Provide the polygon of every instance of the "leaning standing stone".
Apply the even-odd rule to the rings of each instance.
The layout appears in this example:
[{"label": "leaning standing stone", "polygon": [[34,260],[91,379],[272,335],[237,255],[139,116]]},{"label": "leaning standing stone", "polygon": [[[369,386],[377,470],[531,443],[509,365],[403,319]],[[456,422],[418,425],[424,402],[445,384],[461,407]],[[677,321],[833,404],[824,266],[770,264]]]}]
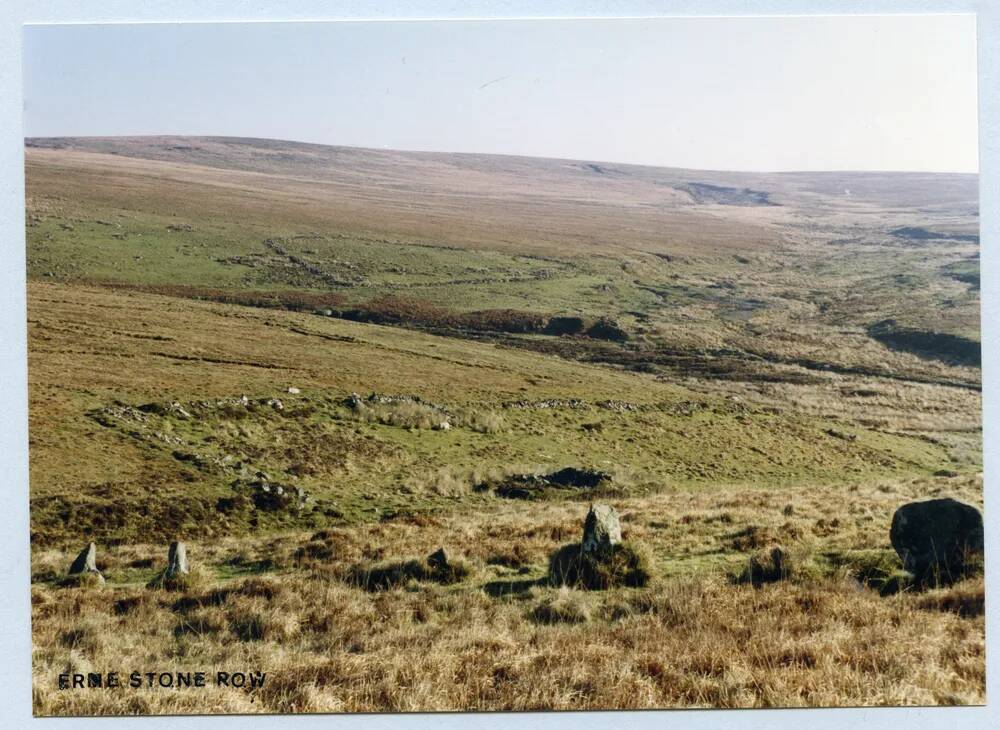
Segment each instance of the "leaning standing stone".
[{"label": "leaning standing stone", "polygon": [[581,547],[584,553],[610,551],[611,547],[621,542],[622,538],[618,512],[613,508],[606,505],[592,505],[585,520],[584,531]]},{"label": "leaning standing stone", "polygon": [[984,544],[983,520],[978,508],[949,498],[904,504],[894,513],[890,531],[890,540],[908,572],[912,573],[919,583],[933,583],[946,582],[964,576],[983,552]]},{"label": "leaning standing stone", "polygon": [[186,546],[184,542],[176,541],[171,543],[168,552],[168,566],[165,573],[165,577],[172,578],[181,574],[185,575],[189,573],[188,563],[186,553]]}]

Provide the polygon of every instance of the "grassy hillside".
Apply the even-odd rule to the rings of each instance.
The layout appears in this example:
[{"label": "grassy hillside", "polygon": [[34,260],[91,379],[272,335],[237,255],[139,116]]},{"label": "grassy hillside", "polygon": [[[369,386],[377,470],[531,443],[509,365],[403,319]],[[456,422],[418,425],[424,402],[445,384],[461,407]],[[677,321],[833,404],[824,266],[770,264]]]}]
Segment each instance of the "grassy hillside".
[{"label": "grassy hillside", "polygon": [[[892,512],[906,500],[948,495],[982,507],[977,193],[975,176],[880,173],[750,174],[652,168],[583,161],[367,150],[228,138],[29,139],[26,150],[32,573],[35,709],[42,714],[916,704],[976,703],[984,698],[982,580],[931,591],[912,591],[887,537]],[[578,537],[588,503],[616,506],[646,585],[593,592],[550,585],[548,559]],[[59,693],[56,674],[136,664],[181,670],[192,664],[246,663],[269,670],[271,684],[260,691]],[[166,543],[186,539],[195,571],[179,591],[145,587],[163,568]],[[90,539],[96,541],[104,588],[65,586],[65,566]],[[742,577],[779,544],[793,569],[769,585],[747,585]],[[460,568],[443,575],[426,566],[427,555],[443,545]]]},{"label": "grassy hillside", "polygon": [[[924,440],[789,412],[701,394],[646,376],[488,344],[314,316],[49,284],[31,285],[32,479],[36,540],[96,535],[106,539],[132,539],[143,533],[199,535],[246,530],[254,511],[227,514],[215,508],[220,497],[232,496],[231,482],[263,471],[274,481],[306,488],[322,505],[302,518],[306,524],[373,519],[396,512],[478,505],[484,497],[470,488],[492,476],[577,466],[615,472],[609,489],[626,494],[763,481],[777,488],[797,481],[842,482],[898,473],[928,474],[951,465],[944,447]],[[349,395],[374,393],[420,399],[350,407]]]}]

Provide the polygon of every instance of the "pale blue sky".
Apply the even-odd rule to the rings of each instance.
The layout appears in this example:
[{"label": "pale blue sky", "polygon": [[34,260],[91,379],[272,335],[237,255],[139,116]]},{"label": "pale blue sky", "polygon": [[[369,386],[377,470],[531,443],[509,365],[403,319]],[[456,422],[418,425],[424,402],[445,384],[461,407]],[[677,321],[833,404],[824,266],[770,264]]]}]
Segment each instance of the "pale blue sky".
[{"label": "pale blue sky", "polygon": [[976,172],[977,168],[976,47],[974,16],[848,16],[783,18],[704,18],[641,20],[103,25],[28,26],[25,30],[25,128],[27,136],[82,135],[196,134],[264,137],[354,146],[533,155],[712,169],[759,170],[879,169]]}]

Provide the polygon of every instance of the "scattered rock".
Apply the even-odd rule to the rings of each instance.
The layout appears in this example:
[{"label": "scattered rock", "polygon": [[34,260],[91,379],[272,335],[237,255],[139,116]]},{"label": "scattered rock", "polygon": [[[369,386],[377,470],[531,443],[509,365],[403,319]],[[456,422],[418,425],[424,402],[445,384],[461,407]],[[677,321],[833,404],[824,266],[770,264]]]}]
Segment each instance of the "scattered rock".
[{"label": "scattered rock", "polygon": [[618,342],[623,342],[629,339],[628,333],[614,321],[606,319],[602,319],[595,323],[586,330],[586,335],[594,339],[607,340]]},{"label": "scattered rock", "polygon": [[290,387],[287,389],[287,393],[292,395],[296,395],[300,393],[301,392],[299,388],[295,387]]},{"label": "scattered rock", "polygon": [[267,476],[261,472],[256,481],[246,482],[237,479],[232,485],[234,490],[248,495],[255,508],[264,511],[275,511],[288,510],[299,512],[306,508],[311,500],[306,491],[299,487],[289,487],[268,481]]},{"label": "scattered rock", "polygon": [[476,491],[484,491],[492,488],[495,494],[500,497],[514,499],[534,499],[544,496],[547,490],[586,489],[596,489],[610,482],[612,478],[610,474],[596,470],[567,467],[546,475],[532,474],[516,474],[507,476],[498,484],[485,483],[475,486]]},{"label": "scattered rock", "polygon": [[169,405],[169,412],[183,419],[190,419],[191,415],[188,411],[183,408],[180,403],[174,402]]},{"label": "scattered rock", "polygon": [[575,488],[595,488],[605,481],[611,481],[611,475],[597,470],[583,469],[572,467],[566,467],[550,474],[545,477],[548,482],[557,486]]},{"label": "scattered rock", "polygon": [[583,538],[581,544],[583,552],[587,553],[591,552],[606,553],[610,551],[613,546],[619,544],[622,540],[620,523],[617,511],[608,505],[592,505],[585,520]]},{"label": "scattered rock", "polygon": [[449,561],[447,553],[443,547],[441,547],[427,558],[428,565],[437,570],[446,570],[449,566]]},{"label": "scattered rock", "polygon": [[824,431],[829,436],[847,441],[857,441],[857,435],[845,432],[831,428]]},{"label": "scattered rock", "polygon": [[944,498],[904,504],[894,513],[890,530],[890,539],[906,570],[911,573],[919,584],[935,584],[951,582],[981,568],[981,562],[984,546],[984,532],[982,515],[975,507],[950,498]]}]

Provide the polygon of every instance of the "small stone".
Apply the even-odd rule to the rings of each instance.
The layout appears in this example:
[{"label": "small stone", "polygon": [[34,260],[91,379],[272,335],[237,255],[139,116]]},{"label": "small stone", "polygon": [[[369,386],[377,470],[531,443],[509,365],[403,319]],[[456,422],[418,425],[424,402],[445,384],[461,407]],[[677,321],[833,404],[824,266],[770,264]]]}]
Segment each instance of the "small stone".
[{"label": "small stone", "polygon": [[300,393],[301,392],[299,388],[295,387],[290,387],[286,390],[288,394],[296,395]]},{"label": "small stone", "polygon": [[592,505],[588,513],[585,521],[583,539],[581,544],[583,552],[607,552],[615,545],[621,542],[622,538],[619,517],[617,512],[614,508],[607,505]]},{"label": "small stone", "polygon": [[439,569],[447,569],[449,565],[449,561],[447,553],[443,547],[433,553],[427,558],[427,562],[432,568]]},{"label": "small stone", "polygon": [[164,574],[166,578],[170,578],[180,575],[185,575],[189,573],[188,563],[186,553],[186,546],[184,542],[176,541],[169,546],[168,555],[168,565]]}]

